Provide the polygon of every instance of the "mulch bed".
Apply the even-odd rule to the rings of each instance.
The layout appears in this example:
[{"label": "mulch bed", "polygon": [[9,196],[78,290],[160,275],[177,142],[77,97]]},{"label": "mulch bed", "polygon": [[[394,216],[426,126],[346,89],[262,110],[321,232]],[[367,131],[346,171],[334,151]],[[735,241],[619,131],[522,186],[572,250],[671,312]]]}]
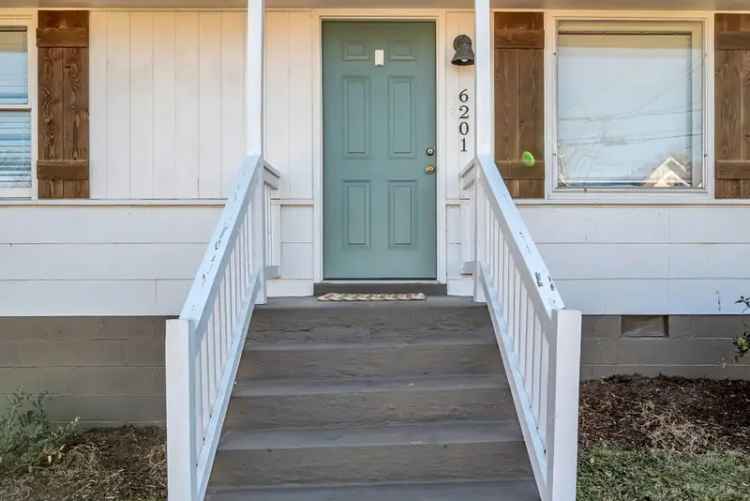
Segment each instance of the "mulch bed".
[{"label": "mulch bed", "polygon": [[580,427],[579,441],[584,450],[603,443],[625,449],[655,449],[698,454],[710,451],[733,451],[750,453],[750,381],[720,381],[659,377],[648,378],[635,377],[616,377],[605,380],[584,383],[581,388]]},{"label": "mulch bed", "polygon": [[110,501],[160,501],[166,499],[166,454],[165,447],[166,437],[164,431],[158,428],[143,428],[125,427],[120,429],[86,431],[77,436],[63,452],[60,459],[49,466],[42,466],[11,476],[0,477],[0,501]]},{"label": "mulch bed", "polygon": [[[584,383],[581,387],[580,443],[583,453],[604,445],[624,450],[654,449],[693,454],[728,451],[750,454],[750,382],[700,380],[673,378],[616,377],[605,380]],[[28,472],[0,476],[0,501],[122,501],[161,501],[166,499],[166,471],[165,434],[162,429],[126,427],[112,430],[95,430],[83,432],[67,446],[60,458],[51,465],[37,467]]]}]

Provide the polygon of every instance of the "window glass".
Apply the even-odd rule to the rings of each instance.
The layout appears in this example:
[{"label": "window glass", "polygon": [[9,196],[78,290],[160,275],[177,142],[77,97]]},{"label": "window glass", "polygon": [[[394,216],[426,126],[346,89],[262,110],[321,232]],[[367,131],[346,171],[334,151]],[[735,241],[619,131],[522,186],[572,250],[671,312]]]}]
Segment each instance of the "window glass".
[{"label": "window glass", "polygon": [[0,112],[0,191],[4,188],[27,188],[31,186],[31,127],[30,112],[26,111],[18,112]]},{"label": "window glass", "polygon": [[0,106],[4,105],[25,104],[29,103],[28,88],[28,67],[27,34],[25,28],[0,28]]},{"label": "window glass", "polygon": [[702,188],[703,158],[703,69],[701,23],[609,22],[572,21],[559,24],[557,70],[557,160],[558,186],[562,188]]},{"label": "window glass", "polygon": [[25,27],[0,28],[0,196],[30,195],[27,190],[31,187],[31,154],[32,150],[31,123],[31,110],[29,106],[27,32]]}]

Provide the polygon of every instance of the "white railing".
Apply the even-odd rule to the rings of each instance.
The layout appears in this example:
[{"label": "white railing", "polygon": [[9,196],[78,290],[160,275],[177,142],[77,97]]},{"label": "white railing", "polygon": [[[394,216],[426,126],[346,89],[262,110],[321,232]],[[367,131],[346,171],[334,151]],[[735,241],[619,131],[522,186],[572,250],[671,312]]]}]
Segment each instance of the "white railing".
[{"label": "white railing", "polygon": [[566,309],[541,256],[492,158],[479,156],[461,172],[463,190],[472,189],[474,209],[475,293],[476,299],[487,303],[516,407],[537,485],[543,501],[574,501],[576,496],[577,446],[581,313]]},{"label": "white railing", "polygon": [[202,501],[205,495],[229,402],[255,304],[266,302],[265,277],[270,234],[269,221],[270,192],[278,187],[279,174],[256,155],[247,157],[243,163],[233,195],[227,202],[199,269],[179,319],[167,321],[166,346],[168,492],[169,501]]}]

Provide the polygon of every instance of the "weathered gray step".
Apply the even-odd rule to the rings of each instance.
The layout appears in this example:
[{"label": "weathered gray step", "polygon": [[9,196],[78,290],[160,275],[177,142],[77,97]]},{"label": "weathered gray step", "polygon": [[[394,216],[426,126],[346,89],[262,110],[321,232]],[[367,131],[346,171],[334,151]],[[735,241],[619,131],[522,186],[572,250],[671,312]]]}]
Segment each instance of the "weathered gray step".
[{"label": "weathered gray step", "polygon": [[358,425],[373,425],[397,422],[401,423],[458,420],[490,420],[515,419],[515,410],[506,380],[501,374],[468,376],[467,375],[402,378],[332,379],[316,380],[258,380],[242,381],[235,387],[226,422],[228,428],[259,429],[336,426],[341,424]]},{"label": "weathered gray step", "polygon": [[331,430],[286,430],[258,432],[227,431],[223,437],[212,475],[212,485],[216,487],[346,483],[472,480],[496,480],[529,479],[531,474],[519,426],[514,420],[489,422],[456,422]]},{"label": "weathered gray step", "polygon": [[408,342],[421,339],[435,339],[445,336],[452,338],[466,337],[494,340],[486,307],[464,298],[430,298],[424,302],[324,303],[308,298],[304,299],[276,299],[256,310],[249,335],[249,342],[302,344],[310,342],[315,343],[387,342]]},{"label": "weathered gray step", "polygon": [[484,340],[466,336],[455,338],[423,339],[411,342],[401,342],[373,343],[369,342],[341,343],[313,343],[297,344],[275,343],[248,343],[238,371],[238,379],[263,379],[357,377],[403,377],[425,375],[500,373],[502,369],[500,354],[494,340]]},{"label": "weathered gray step", "polygon": [[208,497],[208,501],[539,501],[537,490],[533,480],[512,480],[508,481],[438,483],[418,484],[311,487],[285,488],[235,489],[213,492]]}]

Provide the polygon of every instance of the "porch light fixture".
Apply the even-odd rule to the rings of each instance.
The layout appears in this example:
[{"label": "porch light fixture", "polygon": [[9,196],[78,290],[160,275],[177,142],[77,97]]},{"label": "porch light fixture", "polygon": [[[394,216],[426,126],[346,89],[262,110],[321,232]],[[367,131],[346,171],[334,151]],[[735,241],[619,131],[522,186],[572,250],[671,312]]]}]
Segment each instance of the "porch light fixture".
[{"label": "porch light fixture", "polygon": [[452,65],[463,66],[470,66],[475,64],[475,54],[472,47],[473,42],[469,36],[463,34],[458,36],[454,39],[453,46],[456,52],[452,60]]}]

